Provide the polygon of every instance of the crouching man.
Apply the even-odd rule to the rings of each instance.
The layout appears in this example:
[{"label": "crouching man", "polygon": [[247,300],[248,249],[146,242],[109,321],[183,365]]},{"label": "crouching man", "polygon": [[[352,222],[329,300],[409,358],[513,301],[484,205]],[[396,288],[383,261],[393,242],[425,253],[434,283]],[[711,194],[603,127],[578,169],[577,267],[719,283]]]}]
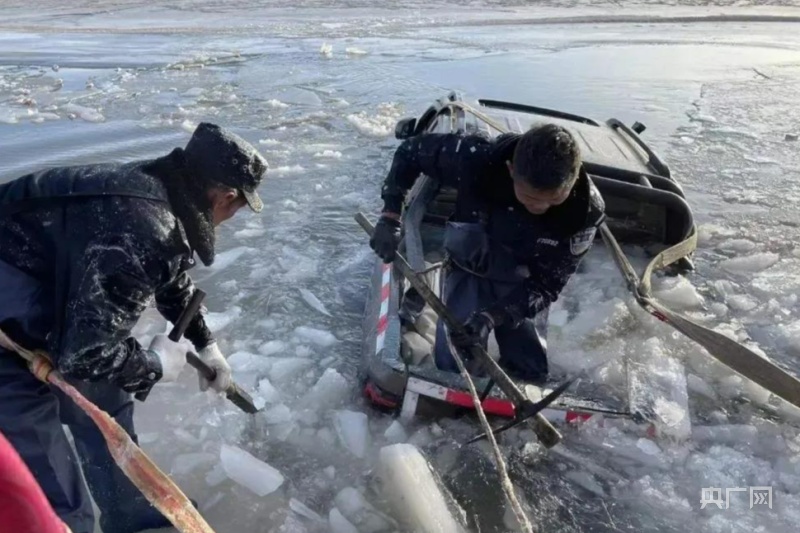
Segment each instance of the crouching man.
[{"label": "crouching man", "polygon": [[[462,320],[468,335],[452,337],[453,344],[465,355],[468,347],[476,342],[485,348],[489,334],[494,331],[500,351],[500,364],[515,378],[536,382],[546,379],[548,371],[545,344],[531,320],[555,301],[591,246],[597,229],[604,219],[604,202],[582,167],[579,147],[568,130],[556,125],[544,125],[520,134],[505,134],[491,141],[480,135],[444,134],[421,134],[406,140],[399,146],[382,189],[383,211],[370,245],[385,262],[393,261],[401,232],[400,214],[403,198],[420,173],[457,190],[455,213],[446,225],[444,245],[449,265],[444,282],[444,300],[458,320]],[[443,324],[439,321],[434,349],[436,364],[440,369],[458,372],[448,345]]]},{"label": "crouching man", "polygon": [[[175,381],[185,364],[186,349],[159,334],[146,349],[131,337],[131,330],[152,300],[165,318],[174,324],[195,290],[187,271],[195,253],[208,266],[215,257],[215,228],[247,204],[258,213],[263,207],[256,191],[268,165],[250,144],[213,124],[200,123],[184,150],[178,147],[164,157],[129,163],[56,168],[23,176],[0,187],[0,328],[21,346],[48,351],[56,369],[94,403],[111,415],[135,439],[131,394],[149,390],[157,383]],[[76,533],[94,533],[93,507],[61,423],[69,425],[88,487],[101,512],[100,525],[106,533],[130,533],[171,524],[150,505],[114,463],[100,432],[76,406],[30,374],[22,358],[0,348],[0,430],[23,458],[60,518]],[[184,333],[203,360],[217,371],[212,383],[200,377],[200,388],[224,391],[230,382],[230,368],[199,313]]]}]

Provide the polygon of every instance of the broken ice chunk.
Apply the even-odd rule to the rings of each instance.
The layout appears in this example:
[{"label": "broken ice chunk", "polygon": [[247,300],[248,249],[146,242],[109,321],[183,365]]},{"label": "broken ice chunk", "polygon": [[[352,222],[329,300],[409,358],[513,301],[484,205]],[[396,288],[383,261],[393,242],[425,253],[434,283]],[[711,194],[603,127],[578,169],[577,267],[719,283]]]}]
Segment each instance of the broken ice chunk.
[{"label": "broken ice chunk", "polygon": [[228,479],[227,475],[221,464],[217,464],[207,473],[205,478],[206,482],[210,487],[214,487],[218,485],[227,479]]},{"label": "broken ice chunk", "polygon": [[719,244],[718,247],[720,250],[741,253],[748,253],[753,251],[756,247],[755,243],[747,239],[729,239]]},{"label": "broken ice chunk", "polygon": [[305,425],[307,426],[316,427],[319,421],[319,415],[316,410],[307,409],[302,411],[298,413],[297,419]]},{"label": "broken ice chunk", "polygon": [[259,396],[263,399],[265,403],[276,403],[280,401],[280,394],[271,383],[268,378],[262,378],[258,383],[258,392]]},{"label": "broken ice chunk", "polygon": [[773,266],[780,260],[780,256],[775,253],[756,253],[748,256],[732,258],[721,262],[720,267],[733,274],[747,274],[759,272]]},{"label": "broken ice chunk", "polygon": [[408,437],[406,432],[400,421],[394,420],[384,433],[384,437],[392,444],[404,442],[406,441]]},{"label": "broken ice chunk", "polygon": [[210,498],[205,502],[204,502],[200,508],[201,513],[206,513],[224,499],[225,494],[222,492],[218,492]]},{"label": "broken ice chunk", "polygon": [[569,479],[588,491],[593,493],[598,496],[604,497],[605,493],[602,487],[589,472],[571,471],[564,475],[568,479]]},{"label": "broken ice chunk", "polygon": [[631,360],[629,364],[629,391],[631,410],[642,415],[646,419],[653,423],[659,435],[666,435],[680,440],[688,438],[691,430],[691,423],[689,415],[687,381],[683,364],[676,358],[666,353],[661,341],[654,337],[646,341],[640,354],[644,361]]},{"label": "broken ice chunk", "polygon": [[105,117],[96,109],[86,107],[71,103],[62,106],[61,109],[66,112],[76,116],[88,122],[101,122],[105,121]]},{"label": "broken ice chunk", "polygon": [[243,246],[239,246],[223,252],[216,254],[215,260],[213,265],[208,267],[204,267],[203,270],[208,270],[214,272],[219,272],[235,264],[242,255],[255,251],[255,249]]},{"label": "broken ice chunk", "polygon": [[326,308],[324,304],[312,293],[306,289],[300,288],[299,291],[303,299],[310,307],[319,312],[327,316],[332,316]]},{"label": "broken ice chunk", "polygon": [[260,355],[246,352],[236,352],[228,357],[227,361],[234,372],[251,373],[257,373],[267,369],[271,366],[272,361]]},{"label": "broken ice chunk", "polygon": [[327,428],[320,428],[317,433],[317,437],[321,443],[327,446],[331,446],[335,445],[336,438],[331,430]]},{"label": "broken ice chunk", "polygon": [[359,533],[358,529],[346,519],[338,509],[334,507],[329,513],[329,522],[331,533]]},{"label": "broken ice chunk", "polygon": [[728,421],[728,416],[723,412],[718,410],[716,411],[712,411],[708,416],[709,420],[717,424],[726,424]]},{"label": "broken ice chunk", "polygon": [[754,309],[759,305],[757,301],[750,297],[746,295],[733,295],[728,298],[728,305],[733,309],[737,311],[748,312]]},{"label": "broken ice chunk", "polygon": [[159,437],[159,433],[152,432],[150,433],[143,433],[138,435],[138,440],[140,445],[144,445],[153,443],[157,441]]},{"label": "broken ice chunk", "polygon": [[201,453],[192,453],[180,454],[174,458],[170,472],[173,475],[183,475],[188,474],[200,466],[214,461],[215,457],[213,454],[199,452]]},{"label": "broken ice chunk", "polygon": [[306,518],[323,523],[324,523],[324,519],[318,514],[304,504],[300,501],[292,497],[289,502],[289,506],[291,510],[300,515]]},{"label": "broken ice chunk", "polygon": [[656,443],[651,440],[644,438],[640,438],[637,442],[636,446],[643,452],[649,455],[659,455],[661,452],[661,450]]},{"label": "broken ice chunk", "polygon": [[334,479],[336,474],[336,470],[334,466],[328,466],[330,467],[326,467],[323,471],[328,478],[332,480]]},{"label": "broken ice chunk", "polygon": [[713,390],[703,379],[696,375],[691,373],[687,375],[687,382],[688,390],[696,394],[704,396],[712,400],[716,400],[716,394]]},{"label": "broken ice chunk", "polygon": [[173,432],[176,437],[182,442],[191,446],[196,446],[202,442],[186,430],[182,428],[176,428]]},{"label": "broken ice chunk", "polygon": [[354,455],[359,458],[364,458],[366,454],[369,438],[367,414],[346,410],[336,411],[334,418],[334,425],[338,436],[342,444]]},{"label": "broken ice chunk", "polygon": [[323,374],[312,388],[305,400],[305,404],[316,406],[322,409],[335,408],[347,398],[350,392],[350,387],[346,379],[333,368],[327,368]]},{"label": "broken ice chunk", "polygon": [[258,326],[264,329],[268,330],[272,330],[276,328],[278,324],[276,320],[274,319],[263,319],[265,320],[260,320],[255,324]]},{"label": "broken ice chunk", "polygon": [[433,439],[433,437],[428,427],[423,426],[416,431],[408,440],[408,443],[418,447],[424,447],[431,443]]},{"label": "broken ice chunk", "polygon": [[[617,430],[608,433],[603,439],[601,446],[602,451],[606,456],[621,459],[624,464],[633,461],[651,467],[665,470],[668,466],[664,456],[655,444],[650,441],[643,443],[639,439],[633,440],[628,436]],[[640,439],[645,441],[648,439]]]},{"label": "broken ice chunk", "polygon": [[277,424],[272,425],[269,430],[269,436],[279,441],[284,442],[291,437],[297,437],[298,424],[291,420],[290,422]]},{"label": "broken ice chunk", "polygon": [[267,424],[280,424],[292,421],[292,411],[286,406],[282,404],[278,404],[263,412],[263,416]]},{"label": "broken ice chunk", "polygon": [[452,507],[447,503],[454,501],[453,497],[435,474],[420,451],[410,444],[395,444],[380,449],[378,472],[383,497],[393,511],[393,515],[404,522],[402,530],[428,533],[441,532],[464,533],[466,530],[457,516],[464,512],[459,509],[452,512]]},{"label": "broken ice chunk", "polygon": [[286,347],[285,343],[279,340],[272,340],[267,342],[260,346],[258,350],[262,355],[266,356],[270,356],[284,351]]},{"label": "broken ice chunk", "polygon": [[327,367],[336,361],[336,357],[334,356],[330,356],[323,359],[319,362],[319,366],[323,367]]},{"label": "broken ice chunk", "polygon": [[296,347],[295,351],[295,355],[298,357],[302,357],[306,358],[311,356],[312,354],[313,356],[313,349],[312,351],[309,347],[302,345]]},{"label": "broken ice chunk", "polygon": [[756,427],[749,425],[725,424],[724,425],[708,426],[694,426],[692,430],[692,438],[697,441],[702,442],[712,442],[716,444],[744,444],[751,447],[756,441],[758,437],[758,431]]},{"label": "broken ice chunk", "polygon": [[334,501],[337,508],[341,513],[363,533],[377,533],[389,529],[394,525],[391,519],[379,511],[367,501],[361,493],[352,487],[347,487],[339,492],[336,496]]},{"label": "broken ice chunk", "polygon": [[268,531],[275,531],[275,533],[309,533],[304,524],[294,513],[286,513],[284,521],[280,527],[276,529],[271,529]]},{"label": "broken ice chunk", "polygon": [[342,153],[340,151],[332,150],[323,150],[325,151],[315,153],[314,156],[316,158],[330,158],[339,159],[342,157]]},{"label": "broken ice chunk", "polygon": [[211,331],[216,332],[225,328],[239,318],[243,310],[238,306],[232,306],[231,308],[223,312],[209,312],[204,317],[206,324]]},{"label": "broken ice chunk", "polygon": [[234,446],[223,444],[221,448],[220,457],[223,469],[229,478],[238,484],[247,488],[262,498],[278,489],[284,483],[284,478],[279,471],[245,451]]},{"label": "broken ice chunk", "polygon": [[270,381],[279,385],[303,372],[313,365],[313,361],[303,358],[281,358],[279,359],[274,359],[272,366],[269,371],[269,377]]},{"label": "broken ice chunk", "polygon": [[299,326],[294,331],[295,335],[307,341],[320,346],[327,347],[335,344],[338,340],[331,332],[303,326]]}]

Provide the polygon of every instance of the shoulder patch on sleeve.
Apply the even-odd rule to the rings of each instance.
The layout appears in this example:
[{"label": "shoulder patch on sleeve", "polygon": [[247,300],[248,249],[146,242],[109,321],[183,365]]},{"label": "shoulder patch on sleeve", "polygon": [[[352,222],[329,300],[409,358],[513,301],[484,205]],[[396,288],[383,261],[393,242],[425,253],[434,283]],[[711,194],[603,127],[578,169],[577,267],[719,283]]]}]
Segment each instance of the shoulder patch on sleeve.
[{"label": "shoulder patch on sleeve", "polygon": [[570,240],[570,249],[572,254],[577,256],[586,253],[592,245],[596,232],[596,227],[592,226],[581,231],[572,236]]}]

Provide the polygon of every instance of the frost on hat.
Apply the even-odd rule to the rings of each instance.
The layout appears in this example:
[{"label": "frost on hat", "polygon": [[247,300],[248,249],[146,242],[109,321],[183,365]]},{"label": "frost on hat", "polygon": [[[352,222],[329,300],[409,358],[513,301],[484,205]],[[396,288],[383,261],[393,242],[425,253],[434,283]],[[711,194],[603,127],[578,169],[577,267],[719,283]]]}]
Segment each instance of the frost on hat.
[{"label": "frost on hat", "polygon": [[256,192],[268,168],[268,162],[252,145],[236,134],[215,124],[201,122],[196,129],[184,150],[188,162],[200,179],[240,190],[253,211],[260,212],[263,208],[263,203]]}]

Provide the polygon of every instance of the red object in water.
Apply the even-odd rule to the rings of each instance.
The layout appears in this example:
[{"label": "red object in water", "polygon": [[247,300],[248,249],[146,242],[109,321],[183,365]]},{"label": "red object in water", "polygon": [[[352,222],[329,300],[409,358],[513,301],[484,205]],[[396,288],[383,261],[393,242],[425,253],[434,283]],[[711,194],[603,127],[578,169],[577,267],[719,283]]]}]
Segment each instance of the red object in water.
[{"label": "red object in water", "polygon": [[56,514],[50,505],[45,495],[33,476],[16,451],[0,432],[0,533],[68,533],[69,530]]}]

